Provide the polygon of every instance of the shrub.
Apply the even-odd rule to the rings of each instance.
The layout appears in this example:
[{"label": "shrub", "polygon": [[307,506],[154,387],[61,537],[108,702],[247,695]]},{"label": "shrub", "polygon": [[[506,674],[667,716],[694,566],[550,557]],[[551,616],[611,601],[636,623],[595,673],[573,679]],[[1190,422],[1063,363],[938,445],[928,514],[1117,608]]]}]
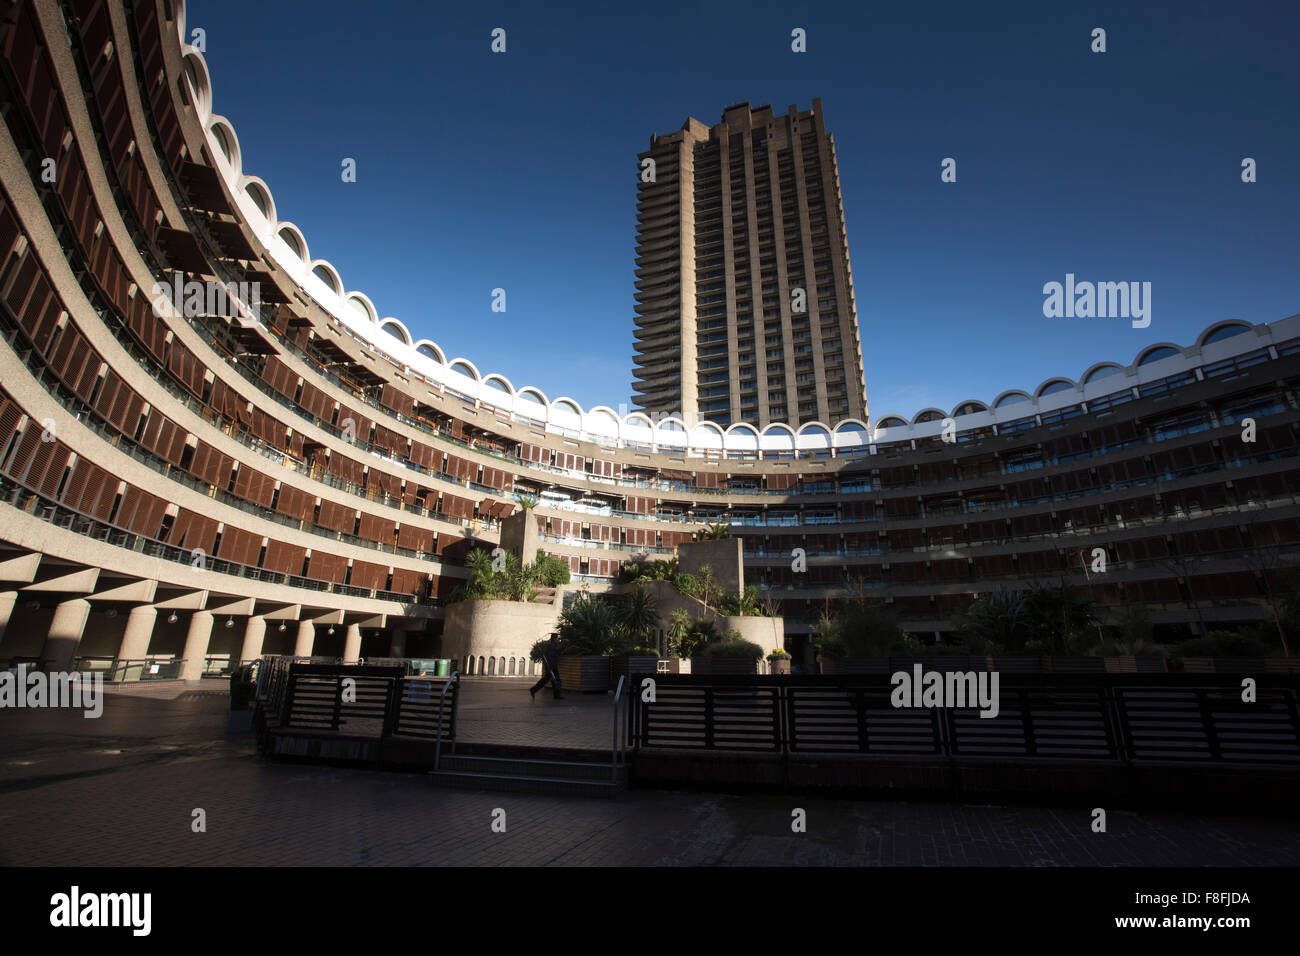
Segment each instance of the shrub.
[{"label": "shrub", "polygon": [[772,662],[791,659],[791,655],[783,648],[777,648],[767,656],[767,661]]},{"label": "shrub", "polygon": [[695,575],[688,573],[683,573],[677,575],[673,582],[680,593],[689,597],[699,597],[701,590],[700,580]]},{"label": "shrub", "polygon": [[570,583],[571,577],[568,563],[560,559],[539,550],[534,563],[537,581],[545,587],[554,588]]},{"label": "shrub", "polygon": [[683,609],[673,612],[670,630],[670,647],[681,659],[697,656],[702,648],[720,639],[716,625],[711,620],[690,618]]},{"label": "shrub", "polygon": [[710,642],[697,652],[697,656],[737,658],[756,660],[762,659],[764,655],[761,646],[753,642],[745,640],[732,632],[726,636]]}]

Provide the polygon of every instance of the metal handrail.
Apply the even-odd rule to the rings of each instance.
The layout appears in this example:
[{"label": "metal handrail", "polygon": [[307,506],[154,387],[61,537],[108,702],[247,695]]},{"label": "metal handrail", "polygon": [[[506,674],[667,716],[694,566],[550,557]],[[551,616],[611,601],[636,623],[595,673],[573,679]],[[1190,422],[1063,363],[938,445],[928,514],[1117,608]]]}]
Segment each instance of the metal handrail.
[{"label": "metal handrail", "polygon": [[[434,773],[440,769],[440,755],[441,749],[443,717],[445,710],[445,699],[447,692],[459,679],[459,671],[453,671],[440,693],[439,703],[438,726],[435,747],[435,758]],[[454,753],[454,742],[452,752]]]},{"label": "metal handrail", "polygon": [[619,714],[618,707],[626,675],[620,675],[613,700],[613,733],[611,753],[611,780],[617,784],[617,772],[621,763],[620,756],[618,727],[619,723]]}]

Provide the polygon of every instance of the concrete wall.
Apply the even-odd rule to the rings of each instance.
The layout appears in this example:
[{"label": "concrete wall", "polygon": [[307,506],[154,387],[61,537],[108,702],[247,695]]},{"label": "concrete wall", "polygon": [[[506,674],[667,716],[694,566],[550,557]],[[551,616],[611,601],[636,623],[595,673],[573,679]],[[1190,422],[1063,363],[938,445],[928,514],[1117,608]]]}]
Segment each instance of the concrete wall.
[{"label": "concrete wall", "polygon": [[712,567],[715,577],[723,589],[733,594],[740,594],[744,588],[742,541],[739,537],[684,543],[677,546],[678,567],[680,573],[698,574],[705,565]]},{"label": "concrete wall", "polygon": [[442,656],[461,661],[461,673],[469,673],[465,661],[469,656],[501,659],[520,658],[527,659],[532,646],[537,640],[545,638],[555,629],[558,618],[557,606],[551,605],[495,600],[466,600],[448,606],[442,644]]},{"label": "concrete wall", "polygon": [[777,647],[783,646],[784,634],[784,619],[780,617],[736,616],[724,616],[712,610],[697,599],[681,594],[673,583],[666,581],[650,581],[641,583],[655,600],[659,620],[658,627],[666,635],[672,613],[678,609],[685,609],[692,617],[712,620],[722,632],[737,630],[745,640],[751,641],[763,648],[765,656]]},{"label": "concrete wall", "polygon": [[500,543],[502,548],[518,557],[523,565],[533,561],[540,546],[540,539],[536,517],[532,509],[521,509],[501,521],[500,530]]}]

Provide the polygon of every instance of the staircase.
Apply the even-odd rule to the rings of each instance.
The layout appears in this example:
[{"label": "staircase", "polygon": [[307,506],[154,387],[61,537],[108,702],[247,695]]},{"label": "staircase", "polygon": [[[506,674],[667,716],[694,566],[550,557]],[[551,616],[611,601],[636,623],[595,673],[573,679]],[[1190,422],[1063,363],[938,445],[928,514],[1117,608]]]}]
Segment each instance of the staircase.
[{"label": "staircase", "polygon": [[556,602],[557,589],[552,587],[539,589],[534,599],[534,603],[549,605],[554,605]]},{"label": "staircase", "polygon": [[596,751],[563,751],[549,748],[493,747],[474,747],[483,753],[442,754],[438,769],[429,774],[434,785],[448,788],[590,796],[612,797],[626,787],[627,765],[612,765],[609,753]]}]

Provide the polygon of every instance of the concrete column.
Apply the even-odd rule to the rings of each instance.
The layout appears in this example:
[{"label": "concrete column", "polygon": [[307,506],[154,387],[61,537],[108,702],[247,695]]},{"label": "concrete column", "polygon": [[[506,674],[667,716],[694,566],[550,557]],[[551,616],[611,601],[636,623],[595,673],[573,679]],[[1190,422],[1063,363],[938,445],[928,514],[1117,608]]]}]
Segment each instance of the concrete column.
[{"label": "concrete column", "polygon": [[18,591],[8,591],[4,592],[0,592],[0,644],[2,644],[18,595]]},{"label": "concrete column", "polygon": [[157,608],[143,604],[132,609],[130,613],[118,654],[119,660],[141,659],[146,657],[156,622]]},{"label": "concrete column", "polygon": [[266,628],[266,620],[260,616],[254,616],[247,620],[244,638],[239,654],[240,662],[246,662],[261,658]]},{"label": "concrete column", "polygon": [[191,618],[182,654],[185,662],[182,666],[181,678],[188,681],[201,679],[213,625],[213,615],[208,611],[195,611]]},{"label": "concrete column", "polygon": [[315,635],[314,625],[309,621],[299,621],[294,652],[294,656],[305,657],[311,656],[314,647]]},{"label": "concrete column", "polygon": [[51,670],[68,672],[83,635],[91,607],[89,601],[79,598],[65,601],[57,606],[47,634],[41,655]]},{"label": "concrete column", "polygon": [[361,646],[361,630],[359,624],[351,624],[347,626],[343,656],[344,663],[354,663],[359,659]]},{"label": "concrete column", "polygon": [[407,633],[405,630],[395,629],[392,633],[389,650],[389,657],[401,658],[406,656]]}]

